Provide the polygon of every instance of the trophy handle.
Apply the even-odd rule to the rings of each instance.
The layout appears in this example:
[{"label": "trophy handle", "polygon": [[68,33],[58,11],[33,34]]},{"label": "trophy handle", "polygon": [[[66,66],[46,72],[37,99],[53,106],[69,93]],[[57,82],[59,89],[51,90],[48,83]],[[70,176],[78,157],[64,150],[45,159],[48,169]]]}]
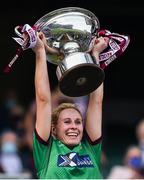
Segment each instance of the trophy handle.
[{"label": "trophy handle", "polygon": [[19,32],[20,28],[21,29],[23,28],[20,26],[16,26],[14,29],[15,33],[20,37],[22,37],[22,33]]}]

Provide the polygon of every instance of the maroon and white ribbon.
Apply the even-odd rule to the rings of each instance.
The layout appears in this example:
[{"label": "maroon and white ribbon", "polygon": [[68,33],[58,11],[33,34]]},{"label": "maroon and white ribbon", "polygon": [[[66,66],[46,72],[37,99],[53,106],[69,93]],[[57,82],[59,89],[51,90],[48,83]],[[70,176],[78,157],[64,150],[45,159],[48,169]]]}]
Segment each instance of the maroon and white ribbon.
[{"label": "maroon and white ribbon", "polygon": [[[30,25],[26,24],[23,26],[16,26],[15,29],[16,34],[20,37],[13,37],[13,38],[20,46],[16,51],[16,52],[15,56],[11,59],[10,63],[4,68],[4,73],[9,73],[12,67],[12,66],[16,61],[23,51],[27,49],[32,48],[35,46],[37,40],[35,28],[32,28]],[[23,33],[27,33],[27,39],[24,39],[22,35]]]},{"label": "maroon and white ribbon", "polygon": [[[22,49],[25,50],[31,48],[33,48],[35,46],[37,38],[36,37],[36,33],[34,29],[34,27],[33,29],[30,25],[26,24],[22,27],[21,26],[17,26],[15,29],[15,33],[16,32],[18,36],[21,36],[19,37],[13,37],[13,38],[17,43],[21,45]],[[28,33],[26,34],[28,35],[27,39],[24,40],[21,33]],[[19,28],[21,32],[20,34],[18,30]]]},{"label": "maroon and white ribbon", "polygon": [[[100,30],[98,33],[98,37],[102,36],[103,37],[107,37],[109,38],[109,42],[108,47],[104,52],[100,53],[99,58],[100,67],[103,69],[104,69],[112,62],[120,56],[126,49],[129,44],[130,40],[130,37],[127,35],[123,35],[116,33],[112,33],[108,30]],[[16,34],[20,37],[13,37],[13,38],[21,47],[17,49],[16,54],[4,70],[5,73],[8,73],[10,70],[12,66],[24,50],[31,48],[33,48],[35,45],[37,40],[36,35],[36,28],[31,26],[27,24],[23,25],[25,26],[19,26],[15,27],[15,30]],[[23,33],[27,33],[28,37],[25,41],[22,35]],[[91,49],[93,45],[93,40],[92,43],[90,45]]]},{"label": "maroon and white ribbon", "polygon": [[99,58],[100,67],[103,69],[104,69],[112,62],[120,56],[126,49],[129,44],[130,40],[130,36],[128,35],[123,35],[116,33],[111,33],[110,31],[106,30],[101,30],[98,32],[98,36],[107,37],[109,38],[109,42],[108,47],[105,52],[100,53]]}]

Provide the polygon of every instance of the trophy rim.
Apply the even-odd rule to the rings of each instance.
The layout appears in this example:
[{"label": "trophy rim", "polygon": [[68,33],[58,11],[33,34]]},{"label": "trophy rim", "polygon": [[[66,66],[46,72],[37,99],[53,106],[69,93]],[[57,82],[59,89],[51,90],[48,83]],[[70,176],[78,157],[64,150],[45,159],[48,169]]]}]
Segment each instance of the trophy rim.
[{"label": "trophy rim", "polygon": [[95,19],[97,22],[97,30],[101,29],[100,28],[100,23],[98,17],[91,11],[87,9],[79,7],[69,6],[71,7],[58,8],[60,9],[53,10],[47,13],[37,20],[34,25],[36,25],[40,22],[47,17],[49,17],[49,19],[53,18],[55,15],[62,14],[68,12],[73,12],[71,11],[75,12],[82,13],[93,19]]},{"label": "trophy rim", "polygon": [[[87,52],[90,44],[90,37],[95,36],[97,36],[97,34],[100,28],[100,24],[99,20],[95,14],[89,10],[84,8],[72,6],[68,7],[67,7],[56,9],[47,13],[37,20],[34,25],[39,33],[40,30],[45,31],[45,26],[50,26],[53,22],[57,22],[57,19],[65,18],[66,17],[70,17],[74,14],[76,18],[76,16],[83,17],[83,21],[84,20],[87,26],[88,25],[90,19],[90,24],[91,28],[88,33],[92,34],[86,37],[84,37],[88,39],[89,36],[89,40],[86,41],[88,41],[83,49],[80,50],[83,52]],[[59,55],[54,54],[46,53],[47,59],[47,61],[55,65],[58,65],[60,60],[61,62],[62,60],[63,59],[59,60]],[[55,46],[53,46],[51,47],[57,48],[59,48]],[[52,37],[52,42],[54,41]],[[81,42],[79,42],[81,45],[82,46]],[[88,21],[88,22],[85,21],[89,20]],[[81,38],[77,39],[80,40],[80,39]],[[47,34],[47,31],[46,32]]]}]

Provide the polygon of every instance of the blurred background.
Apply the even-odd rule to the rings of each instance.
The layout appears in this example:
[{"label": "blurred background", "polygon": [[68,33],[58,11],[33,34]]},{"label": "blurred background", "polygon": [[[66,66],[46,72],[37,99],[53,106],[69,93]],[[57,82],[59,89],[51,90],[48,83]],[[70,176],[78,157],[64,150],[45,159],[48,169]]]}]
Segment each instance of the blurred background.
[{"label": "blurred background", "polygon": [[[133,144],[139,144],[136,132],[137,125],[144,117],[144,79],[143,75],[144,57],[144,29],[143,25],[144,13],[144,7],[141,2],[137,1],[129,2],[122,0],[96,1],[98,0],[60,0],[50,1],[42,0],[40,1],[5,1],[3,5],[0,8],[0,35],[1,33],[0,42],[0,84],[0,133],[2,136],[5,132],[14,131],[20,140],[18,144],[20,158],[22,159],[22,169],[15,172],[20,173],[18,172],[24,173],[23,177],[36,177],[33,165],[31,150],[31,133],[33,129],[34,116],[35,112],[35,104],[34,100],[35,96],[34,89],[34,75],[35,61],[33,52],[30,50],[25,51],[14,65],[12,71],[8,74],[3,74],[3,69],[10,61],[15,54],[18,44],[11,38],[17,36],[14,32],[15,26],[27,24],[32,25],[40,18],[47,13],[56,9],[71,6],[85,8],[93,12],[99,19],[101,29],[107,29],[113,32],[130,35],[131,40],[128,47],[122,56],[110,64],[105,71],[105,93],[103,109],[103,150],[104,154],[103,159],[103,172],[105,179],[110,173],[112,167],[118,164],[122,165],[126,149]],[[49,64],[50,68],[49,72],[51,87],[53,91],[58,83],[57,78],[55,73],[56,69],[56,65]],[[10,171],[2,169],[1,167],[3,173]]]}]

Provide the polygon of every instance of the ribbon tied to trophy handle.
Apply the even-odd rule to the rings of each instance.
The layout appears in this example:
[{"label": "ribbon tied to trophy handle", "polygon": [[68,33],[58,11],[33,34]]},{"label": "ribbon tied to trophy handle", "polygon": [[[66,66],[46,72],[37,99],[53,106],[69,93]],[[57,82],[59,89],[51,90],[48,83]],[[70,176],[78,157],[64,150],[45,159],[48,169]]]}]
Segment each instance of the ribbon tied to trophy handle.
[{"label": "ribbon tied to trophy handle", "polygon": [[[20,46],[16,51],[16,53],[14,57],[13,57],[9,63],[4,69],[4,73],[9,73],[11,69],[13,64],[15,63],[18,58],[22,53],[23,51],[27,49],[32,48],[35,46],[37,39],[36,34],[35,27],[31,27],[30,25],[26,24],[23,26],[16,26],[15,29],[15,33],[20,37],[13,37],[13,38]],[[25,40],[23,36],[24,32],[25,33],[27,34],[27,38]]]},{"label": "ribbon tied to trophy handle", "polygon": [[103,70],[104,69],[112,62],[120,56],[121,56],[128,46],[130,42],[130,36],[128,35],[123,35],[116,33],[112,33],[108,30],[100,30],[98,33],[99,38],[100,36],[104,37],[108,37],[109,39],[108,47],[101,53],[100,52],[99,59],[100,66]]},{"label": "ribbon tied to trophy handle", "polygon": [[[34,27],[29,26],[31,25],[26,24],[23,26],[16,26],[15,28],[15,32],[19,37],[20,38],[14,37],[13,38],[17,43],[21,45],[22,49],[25,50],[31,48],[33,48],[35,45],[37,40],[36,33],[36,28]],[[25,40],[23,36],[24,32],[25,33],[27,34],[27,38]]]},{"label": "ribbon tied to trophy handle", "polygon": [[[130,40],[130,36],[126,35],[122,35],[117,33],[112,33],[108,30],[100,30],[98,33],[98,37],[102,36],[103,37],[107,37],[109,38],[109,42],[108,47],[104,52],[100,53],[99,58],[99,63],[101,68],[104,69],[113,61],[119,57],[126,49],[129,44]],[[4,70],[5,73],[8,73],[10,70],[12,66],[24,50],[31,48],[33,48],[35,45],[37,40],[36,35],[36,27],[31,27],[30,25],[26,24],[23,26],[16,26],[15,29],[15,33],[20,37],[12,37],[21,47],[17,49],[16,54]],[[24,40],[23,35],[23,33],[27,33],[27,36],[28,38]],[[46,49],[50,51],[52,48],[50,47]],[[92,45],[94,42],[93,40],[90,46],[92,47]],[[58,51],[54,51],[52,52],[56,52]]]}]

